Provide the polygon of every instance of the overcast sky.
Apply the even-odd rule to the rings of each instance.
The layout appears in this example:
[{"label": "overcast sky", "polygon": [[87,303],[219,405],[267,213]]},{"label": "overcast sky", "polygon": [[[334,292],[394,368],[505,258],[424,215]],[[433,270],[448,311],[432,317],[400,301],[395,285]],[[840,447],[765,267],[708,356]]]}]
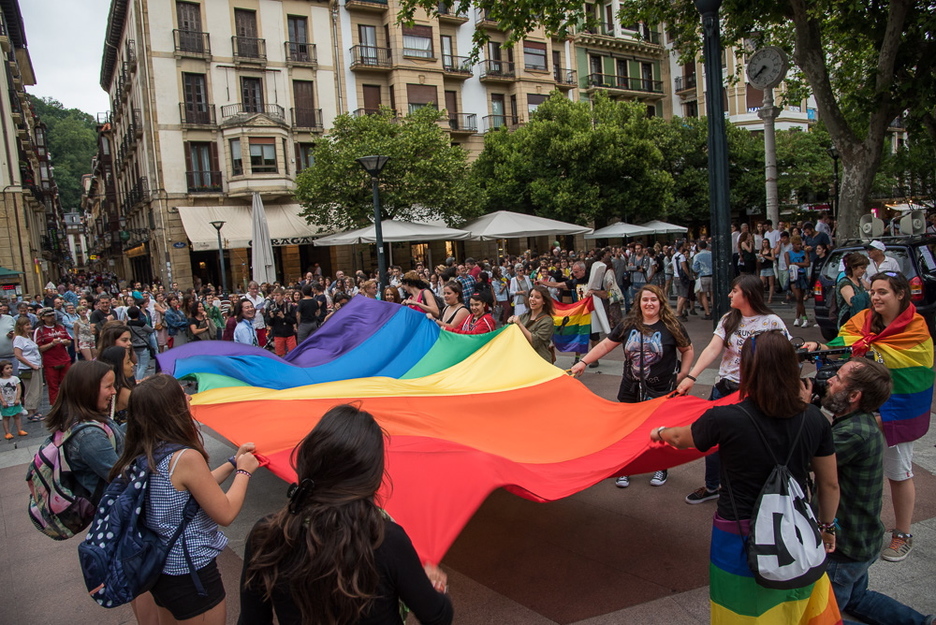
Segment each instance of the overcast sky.
[{"label": "overcast sky", "polygon": [[107,94],[98,86],[104,37],[110,0],[19,0],[24,22],[29,51],[37,82],[35,86],[27,87],[28,92],[39,97],[51,97],[60,101],[67,108],[77,108],[92,115],[110,109]]}]

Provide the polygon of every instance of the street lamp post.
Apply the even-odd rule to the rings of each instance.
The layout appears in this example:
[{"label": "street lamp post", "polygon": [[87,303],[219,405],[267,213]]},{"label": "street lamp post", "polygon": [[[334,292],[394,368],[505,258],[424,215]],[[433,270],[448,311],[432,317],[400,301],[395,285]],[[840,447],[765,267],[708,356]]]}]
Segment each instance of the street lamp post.
[{"label": "street lamp post", "polygon": [[831,205],[833,219],[833,223],[837,222],[838,195],[839,195],[839,172],[838,168],[839,154],[837,148],[833,145],[826,150],[833,161],[833,173],[834,177],[833,182],[833,195]]},{"label": "street lamp post", "polygon": [[226,280],[226,273],[224,264],[223,247],[221,233],[221,228],[225,225],[226,221],[214,221],[210,224],[216,229],[218,238],[219,261],[221,274],[222,286],[222,296],[226,295],[227,291]]},{"label": "street lamp post", "polygon": [[386,163],[390,160],[389,156],[372,155],[358,158],[357,161],[367,173],[371,176],[375,225],[375,236],[377,249],[378,269],[378,298],[383,299],[383,281],[386,277],[387,269],[384,252],[382,230],[382,220],[379,193],[379,176]]},{"label": "street lamp post", "polygon": [[721,53],[719,19],[718,13],[722,0],[695,0],[695,5],[703,19],[705,68],[706,76],[706,108],[708,123],[708,146],[710,205],[713,243],[713,325],[729,310],[731,254],[728,151],[722,103],[723,78],[720,57]]}]

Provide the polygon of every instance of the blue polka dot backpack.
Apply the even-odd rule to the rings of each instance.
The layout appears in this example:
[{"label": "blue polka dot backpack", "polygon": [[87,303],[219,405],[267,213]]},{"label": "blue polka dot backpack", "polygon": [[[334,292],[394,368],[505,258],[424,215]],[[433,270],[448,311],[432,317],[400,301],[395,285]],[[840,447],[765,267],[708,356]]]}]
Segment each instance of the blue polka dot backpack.
[{"label": "blue polka dot backpack", "polygon": [[[106,488],[85,539],[78,547],[80,564],[89,594],[103,607],[111,608],[125,604],[152,588],[162,571],[169,552],[180,537],[192,577],[199,594],[204,595],[205,591],[191,561],[185,542],[184,530],[200,508],[191,495],[183,511],[183,520],[168,543],[144,524],[147,493],[151,474],[147,458],[142,455],[132,462],[129,467]],[[178,445],[163,445],[153,454],[156,465],[167,456],[182,448]]]}]

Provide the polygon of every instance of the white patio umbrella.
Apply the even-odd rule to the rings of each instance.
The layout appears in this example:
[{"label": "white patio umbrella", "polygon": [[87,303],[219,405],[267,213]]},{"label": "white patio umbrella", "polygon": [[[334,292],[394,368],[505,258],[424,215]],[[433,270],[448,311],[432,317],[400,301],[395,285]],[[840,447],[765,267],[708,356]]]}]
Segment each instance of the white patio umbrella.
[{"label": "white patio umbrella", "polygon": [[[465,230],[415,222],[410,222],[387,219],[381,222],[382,230],[382,237],[385,242],[429,241],[438,240],[463,240],[472,238],[472,234]],[[325,236],[315,240],[314,244],[318,246],[328,246],[347,245],[376,242],[375,226],[372,224],[366,227],[342,233]]]},{"label": "white patio umbrella", "polygon": [[252,236],[251,249],[252,279],[259,283],[272,283],[276,281],[275,266],[272,245],[269,229],[262,200],[258,192],[254,192],[253,197],[251,211]]},{"label": "white patio umbrella", "polygon": [[687,227],[672,224],[658,220],[654,220],[641,225],[642,227],[651,229],[656,234],[673,234],[684,233],[688,231]]},{"label": "white patio umbrella", "polygon": [[640,236],[654,234],[655,230],[643,226],[639,226],[623,222],[618,222],[597,230],[583,236],[586,239],[613,238],[623,237]]},{"label": "white patio umbrella", "polygon": [[473,220],[462,228],[481,240],[490,240],[542,236],[587,234],[592,232],[592,228],[531,215],[517,213],[509,211],[498,211]]}]

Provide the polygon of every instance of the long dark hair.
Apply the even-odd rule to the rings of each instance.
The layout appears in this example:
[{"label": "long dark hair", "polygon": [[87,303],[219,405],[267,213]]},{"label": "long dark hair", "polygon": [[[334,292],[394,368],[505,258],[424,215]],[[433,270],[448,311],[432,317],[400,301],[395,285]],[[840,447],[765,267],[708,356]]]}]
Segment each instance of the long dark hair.
[{"label": "long dark hair", "polygon": [[98,340],[97,348],[99,352],[103,352],[108,348],[116,345],[117,339],[125,333],[131,333],[129,326],[119,321],[108,321],[102,326]]},{"label": "long dark hair", "polygon": [[92,420],[105,421],[107,416],[98,409],[101,383],[106,374],[113,371],[112,367],[106,363],[97,361],[80,361],[70,367],[63,380],[55,402],[45,419],[45,426],[50,432],[65,431],[79,422]]},{"label": "long dark hair", "polygon": [[384,433],[370,414],[352,405],[339,405],[329,410],[293,452],[293,463],[299,484],[291,488],[290,502],[275,514],[258,524],[251,538],[252,555],[245,573],[245,586],[259,589],[269,601],[278,583],[288,585],[290,596],[301,612],[302,622],[334,625],[357,622],[369,607],[377,591],[379,576],[373,552],[383,542],[385,521],[374,497],[384,476]]},{"label": "long dark hair", "polygon": [[116,345],[106,348],[96,359],[109,365],[113,368],[115,375],[115,389],[125,388],[133,390],[136,385],[135,377],[124,375],[124,360],[129,356],[129,352],[126,348]]},{"label": "long dark hair", "polygon": [[[898,314],[904,312],[911,304],[910,297],[911,293],[909,283],[905,276],[899,273],[887,271],[889,272],[880,272],[871,277],[869,283],[873,286],[874,281],[883,280],[888,282],[889,286],[900,300],[900,306]],[[871,331],[876,334],[882,332],[886,326],[882,316],[872,308],[871,313]]]},{"label": "long dark hair", "polygon": [[653,293],[658,299],[660,306],[660,319],[675,340],[678,347],[687,347],[692,344],[684,328],[673,312],[662,289],[658,286],[651,284],[645,284],[635,293],[634,302],[629,313],[622,322],[625,328],[632,327],[636,328],[641,334],[648,335],[650,330],[643,320],[643,314],[639,304],[644,290]]},{"label": "long dark hair", "polygon": [[[763,295],[763,284],[758,276],[751,274],[737,276],[731,283],[732,288],[738,286],[752,310],[759,315],[773,314],[772,310],[766,305]],[[733,308],[724,316],[725,343],[740,324],[743,316],[739,309]]]},{"label": "long dark hair", "polygon": [[554,315],[554,301],[546,286],[540,285],[535,285],[531,290],[539,293],[543,300],[543,311],[550,315]]},{"label": "long dark hair", "polygon": [[781,330],[769,330],[752,336],[744,342],[741,352],[740,377],[739,391],[742,398],[750,398],[760,411],[769,417],[782,418],[789,418],[805,410],[807,405],[800,397],[801,384],[799,374],[799,364],[795,349]]},{"label": "long dark hair", "polygon": [[154,451],[163,443],[179,444],[195,450],[208,460],[200,432],[189,409],[188,401],[182,388],[176,379],[166,374],[157,374],[145,380],[135,387],[129,401],[124,452],[111,469],[109,480],[113,480],[139,456],[146,456],[151,469],[155,472]]}]

